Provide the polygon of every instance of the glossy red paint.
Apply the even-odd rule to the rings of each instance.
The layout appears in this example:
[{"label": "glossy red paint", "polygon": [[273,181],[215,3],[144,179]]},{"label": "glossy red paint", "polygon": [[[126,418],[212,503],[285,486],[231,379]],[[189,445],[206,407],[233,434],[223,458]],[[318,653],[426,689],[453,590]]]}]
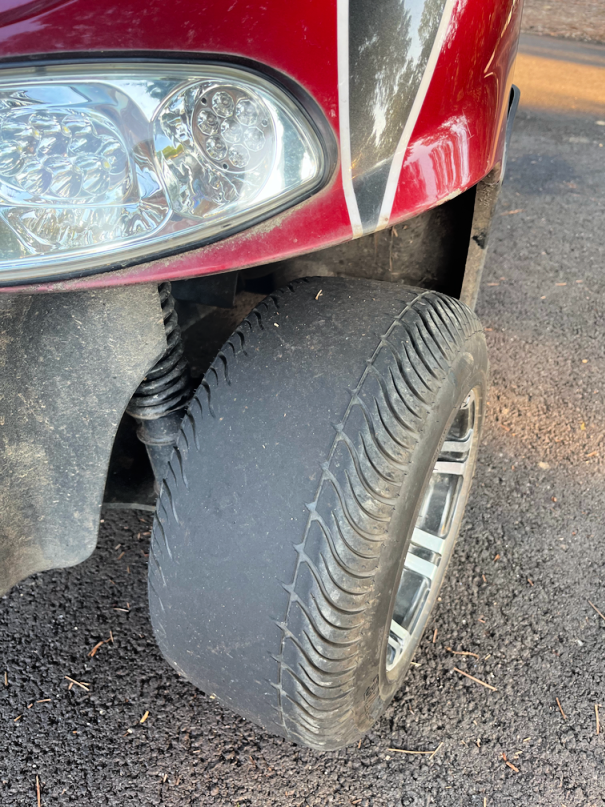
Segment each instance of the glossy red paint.
[{"label": "glossy red paint", "polygon": [[459,2],[452,16],[449,31],[404,160],[392,212],[391,223],[413,216],[476,184],[502,157],[505,127],[521,20],[522,1],[478,2]]},{"label": "glossy red paint", "polygon": [[[0,47],[3,58],[15,61],[25,57],[103,53],[142,54],[151,60],[169,52],[217,55],[249,60],[289,76],[314,97],[339,138],[336,0],[307,0],[303,3],[285,3],[281,0],[231,0],[227,3],[193,0],[85,0],[4,0],[0,6]],[[418,214],[477,183],[501,157],[505,116],[518,34],[521,0],[457,0],[447,38],[406,154],[391,218],[392,224]],[[311,199],[271,220],[217,243],[165,259],[69,281],[21,287],[24,291],[48,291],[153,281],[213,273],[269,262],[319,249],[353,237],[343,194],[341,175],[337,169],[329,185]]]}]

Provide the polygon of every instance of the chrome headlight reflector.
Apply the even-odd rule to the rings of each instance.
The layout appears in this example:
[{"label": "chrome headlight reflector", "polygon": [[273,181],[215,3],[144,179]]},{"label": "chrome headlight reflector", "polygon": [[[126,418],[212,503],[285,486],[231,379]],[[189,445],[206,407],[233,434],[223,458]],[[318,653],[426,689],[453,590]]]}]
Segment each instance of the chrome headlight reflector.
[{"label": "chrome headlight reflector", "polygon": [[218,65],[126,64],[53,66],[4,70],[0,79],[0,283],[72,275],[142,260],[219,238],[251,224],[308,196],[322,184],[326,168],[322,146],[311,122],[296,103],[275,84],[245,70]]}]

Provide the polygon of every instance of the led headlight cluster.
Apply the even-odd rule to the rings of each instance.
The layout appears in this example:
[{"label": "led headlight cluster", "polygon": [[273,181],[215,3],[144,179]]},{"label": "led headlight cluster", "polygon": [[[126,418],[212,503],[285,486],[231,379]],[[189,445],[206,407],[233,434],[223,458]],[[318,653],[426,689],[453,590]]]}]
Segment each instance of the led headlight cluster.
[{"label": "led headlight cluster", "polygon": [[301,109],[278,87],[247,72],[228,67],[153,65],[31,68],[4,72],[0,77],[0,282],[82,273],[183,248],[240,228],[300,200],[319,186],[325,173],[324,154],[314,129]]}]

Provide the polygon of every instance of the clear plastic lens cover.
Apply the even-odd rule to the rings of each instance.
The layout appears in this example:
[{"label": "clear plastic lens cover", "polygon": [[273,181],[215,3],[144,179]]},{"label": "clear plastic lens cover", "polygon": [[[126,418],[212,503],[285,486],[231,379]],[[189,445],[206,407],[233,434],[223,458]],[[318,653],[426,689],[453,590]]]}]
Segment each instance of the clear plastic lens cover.
[{"label": "clear plastic lens cover", "polygon": [[320,185],[325,169],[322,149],[316,134],[299,107],[275,85],[245,71],[227,67],[156,64],[13,69],[0,74],[0,282],[67,275],[147,258],[221,236],[296,202]]}]

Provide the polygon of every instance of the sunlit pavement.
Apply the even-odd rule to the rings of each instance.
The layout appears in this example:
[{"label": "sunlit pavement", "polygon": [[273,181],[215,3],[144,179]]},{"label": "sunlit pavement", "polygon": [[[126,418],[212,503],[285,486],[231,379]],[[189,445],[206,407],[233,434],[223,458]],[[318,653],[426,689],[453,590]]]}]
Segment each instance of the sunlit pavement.
[{"label": "sunlit pavement", "polygon": [[[264,734],[179,679],[162,661],[151,636],[145,600],[147,526],[136,514],[107,516],[96,555],[77,569],[40,575],[23,583],[1,602],[2,659],[9,686],[0,685],[1,716],[0,805],[36,805],[36,775],[45,807],[184,805],[310,805],[514,807],[585,807],[605,805],[605,731],[597,735],[595,706],[600,704],[605,725],[605,622],[588,602],[605,611],[605,48],[525,38],[516,71],[522,99],[478,309],[490,346],[493,381],[484,445],[468,515],[436,616],[416,657],[417,664],[387,715],[359,747],[318,755]],[[493,692],[456,673],[454,666],[496,687]],[[400,754],[388,749],[437,750],[434,756]],[[114,639],[88,655],[110,632]],[[87,686],[70,688],[66,674]]]},{"label": "sunlit pavement", "polygon": [[605,47],[597,44],[578,43],[550,38],[523,35],[516,66],[515,80],[523,89],[523,106],[569,114],[602,116],[605,110]]}]

